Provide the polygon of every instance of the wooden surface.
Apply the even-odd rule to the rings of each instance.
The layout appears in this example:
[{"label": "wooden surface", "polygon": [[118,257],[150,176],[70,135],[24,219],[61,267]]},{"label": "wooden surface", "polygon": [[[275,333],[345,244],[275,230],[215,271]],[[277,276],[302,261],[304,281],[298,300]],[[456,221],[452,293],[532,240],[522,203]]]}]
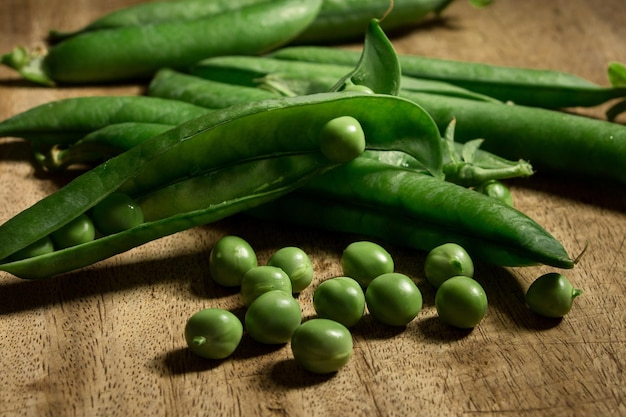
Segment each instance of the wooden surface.
[{"label": "wooden surface", "polygon": [[[264,347],[245,338],[235,355],[223,362],[202,361],[186,351],[182,331],[187,318],[202,307],[215,306],[240,310],[237,293],[222,290],[208,280],[207,256],[215,240],[226,233],[244,236],[256,249],[262,264],[276,248],[296,244],[311,254],[316,270],[315,284],[340,273],[340,252],[353,238],[235,218],[165,238],[78,272],[40,282],[26,282],[0,273],[0,415],[5,416],[321,416],[359,415],[400,416],[626,416],[626,196],[625,187],[537,177],[511,183],[517,206],[551,231],[574,256],[589,242],[590,248],[577,267],[565,274],[584,292],[564,321],[546,321],[530,314],[523,305],[523,294],[532,279],[552,268],[502,269],[479,265],[476,276],[485,286],[491,304],[485,319],[473,332],[454,331],[438,323],[433,305],[434,293],[422,277],[423,255],[389,246],[400,271],[412,276],[422,290],[426,304],[417,319],[404,329],[391,330],[366,319],[354,330],[354,357],[344,369],[330,377],[309,375],[294,363],[288,346]],[[494,63],[565,70],[606,85],[605,68],[610,60],[626,61],[626,11],[621,0],[586,1],[582,0],[496,0],[493,7],[480,11],[459,0],[447,11],[444,22],[432,23],[394,40],[399,51]],[[74,29],[103,13],[139,0],[76,0],[3,0],[0,4],[0,51],[5,52],[18,44],[31,46],[41,42],[49,28]],[[46,176],[34,169],[26,142],[16,139],[0,139],[0,223],[54,190],[68,178]],[[2,119],[47,101],[77,95],[141,93],[141,86],[48,89],[29,86],[8,70],[0,69],[0,115]],[[306,317],[312,315],[312,287],[300,296]],[[603,108],[583,111],[601,117]]]}]

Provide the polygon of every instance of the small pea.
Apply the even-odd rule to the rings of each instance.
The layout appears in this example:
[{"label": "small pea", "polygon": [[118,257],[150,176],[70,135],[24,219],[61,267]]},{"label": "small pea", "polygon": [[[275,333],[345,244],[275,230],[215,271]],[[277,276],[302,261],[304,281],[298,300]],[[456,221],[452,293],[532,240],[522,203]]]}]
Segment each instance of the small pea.
[{"label": "small pea", "polygon": [[374,319],[384,324],[392,326],[404,326],[411,322],[417,315],[421,309],[423,301],[421,292],[412,280],[406,275],[399,273],[386,273],[375,278],[366,289],[365,296],[368,310]]},{"label": "small pea", "polygon": [[342,91],[351,92],[362,92],[368,94],[374,94],[373,90],[367,86],[359,84],[347,83],[344,87]]},{"label": "small pea", "polygon": [[92,218],[96,229],[105,235],[108,235],[120,232],[142,224],[144,220],[143,212],[140,206],[129,196],[122,193],[116,192],[109,195],[96,205],[92,211]]},{"label": "small pea", "polygon": [[336,277],[324,281],[317,287],[314,293],[313,298],[314,309],[319,317],[334,320],[349,328],[358,323],[364,315],[365,307],[365,295],[359,283],[352,278],[344,277]]},{"label": "small pea", "polygon": [[188,319],[184,331],[187,344],[190,350],[201,357],[211,359],[222,359],[231,355],[237,348],[242,338],[243,332],[243,326],[240,320],[232,313],[226,310],[215,308],[207,308],[196,313]]},{"label": "small pea", "polygon": [[15,261],[25,259],[50,253],[54,251],[54,244],[49,236],[46,236],[16,252],[9,257],[9,261]]},{"label": "small pea", "polygon": [[211,251],[209,259],[209,271],[213,280],[220,285],[231,287],[240,286],[244,275],[248,270],[258,265],[256,253],[248,242],[237,236],[227,235],[218,240]]},{"label": "small pea", "polygon": [[503,202],[508,205],[513,206],[513,198],[511,193],[509,189],[505,184],[500,181],[496,180],[487,181],[476,188],[476,191],[489,196],[497,199]]},{"label": "small pea", "polygon": [[355,279],[364,289],[377,276],[394,271],[394,263],[390,254],[381,246],[373,242],[367,241],[360,241],[352,243],[346,247],[342,254],[342,263],[343,275]]},{"label": "small pea", "polygon": [[312,263],[308,255],[301,249],[297,247],[285,247],[276,251],[269,259],[267,265],[281,268],[288,276],[291,281],[293,293],[298,293],[302,291],[311,284],[314,274]]},{"label": "small pea", "polygon": [[437,288],[446,280],[454,276],[462,276],[473,277],[474,271],[474,265],[470,256],[464,248],[455,243],[447,243],[436,247],[429,252],[424,263],[425,276],[430,283]]},{"label": "small pea", "polygon": [[244,275],[241,282],[240,296],[242,301],[245,306],[250,306],[254,300],[264,293],[274,290],[279,290],[285,292],[291,296],[292,292],[292,286],[288,275],[280,268],[267,265],[263,265],[254,267],[248,270]]},{"label": "small pea", "polygon": [[350,116],[341,116],[328,121],[323,127],[320,133],[320,149],[323,155],[330,160],[339,163],[344,163],[352,160],[360,155],[364,152],[366,144],[365,135],[359,121]]},{"label": "small pea", "polygon": [[89,242],[94,240],[95,236],[95,228],[91,219],[87,215],[82,214],[59,229],[50,234],[51,238],[54,244],[56,249],[62,249]]},{"label": "small pea", "polygon": [[253,339],[261,343],[268,344],[281,344],[289,342],[295,330],[300,324],[302,320],[302,313],[301,308],[297,300],[289,293],[278,290],[273,290],[262,294],[251,303],[246,312],[245,319],[245,326],[248,333]]},{"label": "small pea", "polygon": [[441,321],[449,325],[464,329],[474,328],[484,317],[487,310],[488,302],[485,291],[479,283],[472,278],[464,276],[458,276],[450,278],[441,284],[436,293],[435,298],[435,303],[437,312]]},{"label": "small pea", "polygon": [[571,283],[564,275],[557,273],[547,273],[536,279],[530,286],[527,291],[525,296],[526,302],[531,311],[546,317],[557,318],[565,316],[571,309],[575,298],[582,294],[582,290],[573,287]]},{"label": "small pea", "polygon": [[342,324],[333,320],[318,318],[314,318],[303,323],[294,331],[291,341],[291,348],[295,361],[307,370],[314,373],[323,374],[335,372],[347,364],[352,355],[353,343],[350,331]]}]

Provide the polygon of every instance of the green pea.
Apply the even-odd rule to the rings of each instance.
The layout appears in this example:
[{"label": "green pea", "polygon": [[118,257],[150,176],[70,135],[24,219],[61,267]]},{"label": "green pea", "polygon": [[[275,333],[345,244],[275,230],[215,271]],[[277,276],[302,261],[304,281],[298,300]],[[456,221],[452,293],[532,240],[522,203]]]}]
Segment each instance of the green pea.
[{"label": "green pea", "polygon": [[327,280],[320,284],[314,292],[313,299],[314,309],[319,317],[334,320],[349,328],[357,324],[364,315],[365,307],[365,295],[359,283],[352,278],[344,277],[336,277]]},{"label": "green pea", "polygon": [[292,286],[289,277],[281,268],[265,265],[263,266],[257,266],[252,268],[246,272],[242,279],[241,284],[240,296],[242,301],[245,306],[250,306],[254,300],[264,293],[274,290],[283,291],[291,296],[292,292]]},{"label": "green pea", "polygon": [[404,326],[411,322],[417,315],[421,309],[423,301],[421,292],[412,280],[406,275],[399,273],[386,273],[375,278],[366,289],[365,296],[368,310],[374,319],[384,324],[395,326]]},{"label": "green pea", "polygon": [[109,195],[94,207],[92,213],[92,218],[96,229],[105,235],[108,235],[120,232],[142,224],[144,220],[143,212],[140,206],[129,196],[122,193],[116,192]]},{"label": "green pea", "polygon": [[374,242],[364,241],[360,241],[349,244],[343,252],[341,261],[343,270],[343,275],[355,279],[364,289],[377,276],[394,271],[394,263],[390,254],[382,247]]},{"label": "green pea", "polygon": [[326,123],[320,133],[320,147],[322,154],[330,160],[339,163],[344,163],[352,160],[360,155],[364,152],[366,144],[364,132],[358,120],[350,116],[341,116],[333,119]]},{"label": "green pea", "polygon": [[324,374],[335,372],[348,363],[352,354],[353,344],[351,333],[344,325],[333,320],[318,318],[314,318],[303,323],[294,331],[291,341],[291,348],[295,361],[310,372]]},{"label": "green pea", "polygon": [[91,219],[87,215],[82,214],[57,230],[51,234],[51,238],[54,244],[56,249],[62,249],[89,242],[95,239],[95,228]]},{"label": "green pea", "polygon": [[298,293],[302,291],[311,284],[314,274],[313,266],[309,257],[303,250],[297,247],[284,247],[275,252],[269,259],[267,265],[281,268],[288,276],[291,281],[293,293]]},{"label": "green pea", "polygon": [[350,83],[346,84],[342,91],[358,92],[362,92],[368,94],[374,94],[373,90],[367,86],[358,84],[357,84]]},{"label": "green pea", "polygon": [[476,190],[481,193],[497,199],[513,207],[513,200],[512,195],[509,189],[505,184],[500,181],[496,180],[490,180],[480,185]]},{"label": "green pea", "polygon": [[297,300],[289,293],[278,290],[273,290],[262,294],[252,302],[246,312],[245,319],[245,326],[248,333],[253,339],[261,343],[268,344],[281,344],[286,343],[291,339],[292,335],[301,323],[302,317],[302,313],[301,308]]},{"label": "green pea", "polygon": [[16,252],[9,257],[10,261],[15,261],[29,258],[50,253],[54,251],[54,244],[49,236],[46,236],[26,247]]},{"label": "green pea", "polygon": [[484,317],[487,311],[488,301],[484,290],[480,284],[472,278],[463,276],[456,276],[449,279],[442,283],[436,292],[435,303],[438,314],[441,321],[449,325],[464,329],[474,328]]},{"label": "green pea", "polygon": [[474,265],[470,256],[464,248],[455,243],[447,243],[436,247],[429,252],[425,260],[424,268],[426,278],[431,284],[437,288],[446,280],[454,276],[462,276],[473,277],[474,271]]},{"label": "green pea", "polygon": [[527,304],[531,311],[546,317],[559,318],[567,314],[571,309],[575,298],[582,294],[582,290],[574,288],[568,279],[560,273],[548,273],[541,276],[534,281],[527,290],[525,298]]},{"label": "green pea", "polygon": [[196,313],[188,319],[184,332],[186,341],[190,350],[201,357],[211,359],[222,359],[231,355],[237,348],[242,338],[243,332],[243,326],[240,320],[232,313],[226,310],[215,308],[207,308]]},{"label": "green pea", "polygon": [[240,286],[244,275],[248,270],[258,265],[257,257],[255,252],[248,242],[237,236],[228,235],[223,237],[217,241],[211,252],[209,260],[209,268],[210,274],[213,280],[220,285],[230,287]]}]

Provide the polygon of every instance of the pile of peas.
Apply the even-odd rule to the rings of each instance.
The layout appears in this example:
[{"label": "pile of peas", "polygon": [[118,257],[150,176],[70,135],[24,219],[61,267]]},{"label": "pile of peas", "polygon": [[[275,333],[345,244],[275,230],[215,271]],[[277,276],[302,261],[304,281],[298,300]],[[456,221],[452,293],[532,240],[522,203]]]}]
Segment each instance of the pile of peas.
[{"label": "pile of peas", "polygon": [[[249,337],[263,344],[290,344],[293,357],[297,363],[310,372],[324,374],[336,372],[349,362],[352,354],[353,342],[350,330],[368,313],[377,322],[390,326],[405,326],[415,319],[422,308],[422,294],[412,279],[404,274],[396,272],[392,256],[379,244],[368,241],[357,241],[347,246],[340,257],[343,275],[324,280],[314,290],[313,301],[316,317],[303,321],[301,306],[294,296],[311,285],[314,275],[311,260],[303,250],[297,247],[283,247],[272,254],[265,265],[259,265],[255,251],[247,241],[238,236],[228,235],[219,239],[210,254],[209,267],[211,277],[218,285],[240,288],[239,296],[246,310],[243,322],[232,312],[219,308],[206,308],[189,317],[185,327],[185,339],[190,350],[201,357],[211,359],[223,359],[235,352],[246,332]],[[475,265],[465,249],[454,243],[446,243],[429,251],[424,264],[424,272],[427,279],[436,289],[435,304],[438,316],[443,323],[457,328],[468,329],[477,326],[486,315],[488,302],[484,289],[473,277]],[[540,277],[529,286],[525,301],[532,312],[548,317],[562,317],[570,311],[574,298],[581,294],[565,277],[557,273],[549,273]]]}]

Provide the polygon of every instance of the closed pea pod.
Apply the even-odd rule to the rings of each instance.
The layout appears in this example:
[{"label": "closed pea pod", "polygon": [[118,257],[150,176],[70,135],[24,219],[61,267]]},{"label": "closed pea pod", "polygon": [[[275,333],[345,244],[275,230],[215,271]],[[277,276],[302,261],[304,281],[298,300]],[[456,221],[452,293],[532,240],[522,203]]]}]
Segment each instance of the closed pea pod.
[{"label": "closed pea pod", "polygon": [[[318,95],[271,100],[228,108],[191,121],[139,145],[78,177],[68,185],[19,214],[0,227],[0,258],[4,258],[45,236],[86,211],[115,190],[137,199],[147,220],[139,226],[67,250],[16,262],[2,264],[0,268],[19,276],[44,277],[88,265],[157,238],[200,224],[204,224],[275,198],[300,186],[312,177],[336,166],[338,162],[324,158],[319,148],[319,132],[328,121],[347,114],[359,122],[364,132],[367,148],[404,150],[418,158],[436,174],[440,173],[441,151],[437,129],[428,115],[420,108],[409,101],[386,95],[330,93]],[[179,187],[193,186],[194,181],[207,181],[218,195],[211,201],[212,193],[182,192],[184,198],[172,199],[173,194],[160,194],[165,187],[175,193]],[[259,169],[259,175],[250,175],[251,169],[265,163],[266,168]],[[181,206],[172,212],[170,204],[173,200]],[[289,162],[289,157],[302,160]],[[372,113],[372,106],[380,110]]]},{"label": "closed pea pod", "polygon": [[[44,56],[24,57],[24,50],[3,56],[2,62],[14,67],[26,78],[42,84],[53,85],[60,83],[99,83],[150,77],[159,69],[164,67],[185,68],[206,57],[230,54],[261,54],[286,43],[301,32],[315,17],[321,5],[321,0],[312,0],[305,2],[290,0],[277,0],[250,5],[234,11],[191,21],[177,21],[91,32],[70,38],[51,47]],[[238,33],[238,36],[222,36],[226,33]],[[16,53],[22,55],[19,60],[15,57]]]}]

